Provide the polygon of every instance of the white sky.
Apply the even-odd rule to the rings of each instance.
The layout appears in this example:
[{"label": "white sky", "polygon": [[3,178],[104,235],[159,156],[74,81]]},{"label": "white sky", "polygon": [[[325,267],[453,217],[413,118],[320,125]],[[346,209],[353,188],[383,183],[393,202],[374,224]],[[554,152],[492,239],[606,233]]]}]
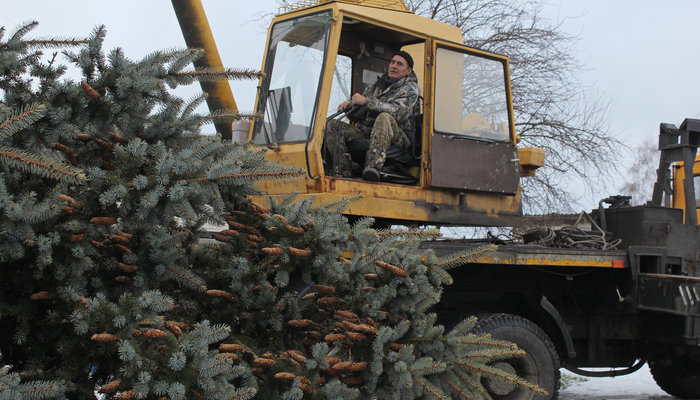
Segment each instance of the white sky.
[{"label": "white sky", "polygon": [[[568,32],[580,34],[579,59],[585,62],[588,71],[582,77],[584,82],[615,101],[611,131],[631,147],[647,139],[655,141],[658,136],[660,123],[671,123],[679,126],[685,118],[700,118],[700,97],[696,94],[700,89],[700,47],[700,37],[697,30],[697,17],[700,13],[700,1],[690,0],[651,1],[645,0],[589,0],[582,2],[571,0],[552,0],[546,10],[553,18],[564,22],[564,27]],[[609,195],[617,194],[632,158],[630,153],[623,153],[620,171],[623,175],[613,187],[602,189],[606,193],[584,194],[581,200],[585,210],[596,206],[599,199]],[[647,182],[649,188],[653,187],[653,182]]]},{"label": "white sky", "polygon": [[634,142],[641,136],[656,138],[660,122],[680,124],[684,118],[700,118],[700,98],[696,94],[700,88],[700,74],[697,69],[700,64],[700,38],[697,29],[697,17],[700,13],[700,2],[694,0],[686,1],[674,0],[666,1],[590,0],[583,2],[568,0],[555,0],[548,9],[553,17],[563,21],[566,16],[581,16],[565,20],[567,30],[581,35],[579,58],[585,62],[590,70],[583,77],[587,83],[606,93],[616,101],[613,127],[620,137],[630,136]]},{"label": "white sky", "polygon": [[[666,122],[678,125],[687,117],[700,118],[700,78],[697,70],[700,65],[700,37],[696,25],[700,9],[700,0],[686,0],[653,1],[647,0],[590,0],[583,2],[572,0],[551,0],[545,9],[552,18],[565,21],[565,30],[580,35],[579,56],[589,71],[582,76],[584,82],[615,101],[613,131],[632,146],[646,138],[656,138],[660,122]],[[131,59],[138,59],[155,50],[185,46],[171,3],[163,0],[121,0],[117,6],[101,7],[101,2],[82,0],[7,1],[0,10],[0,24],[11,30],[26,20],[37,20],[41,25],[29,36],[86,36],[99,24],[105,24],[108,31],[105,50],[120,46]],[[262,60],[266,27],[256,16],[260,12],[277,12],[276,0],[237,1],[202,0],[225,67],[260,69]],[[253,110],[256,83],[240,82],[231,84],[240,110]],[[597,198],[616,193],[617,188],[611,188],[594,199],[582,200],[584,204],[597,204]]]}]

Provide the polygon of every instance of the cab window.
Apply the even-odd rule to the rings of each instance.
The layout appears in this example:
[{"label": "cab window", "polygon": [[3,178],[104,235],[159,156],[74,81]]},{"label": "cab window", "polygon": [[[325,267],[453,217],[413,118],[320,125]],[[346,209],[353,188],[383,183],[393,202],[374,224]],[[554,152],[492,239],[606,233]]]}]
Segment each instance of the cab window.
[{"label": "cab window", "polygon": [[327,116],[335,113],[338,105],[343,102],[350,99],[352,95],[352,71],[353,65],[351,57],[346,55],[337,54],[335,66],[333,73],[333,80],[328,108],[327,112]]},{"label": "cab window", "polygon": [[[457,51],[452,49],[438,48],[436,54],[434,128],[436,132],[459,135],[473,138],[507,142],[511,140],[509,127],[508,98],[506,86],[505,64],[500,60],[495,60]],[[454,78],[461,77],[461,82]]]}]

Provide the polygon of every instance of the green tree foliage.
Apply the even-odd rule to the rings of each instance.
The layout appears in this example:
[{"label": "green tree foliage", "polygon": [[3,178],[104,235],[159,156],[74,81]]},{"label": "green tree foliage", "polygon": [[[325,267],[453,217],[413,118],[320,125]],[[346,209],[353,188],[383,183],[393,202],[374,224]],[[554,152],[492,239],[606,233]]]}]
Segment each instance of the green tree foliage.
[{"label": "green tree foliage", "polygon": [[[523,354],[514,345],[469,333],[476,320],[468,320],[448,332],[426,311],[439,300],[442,286],[451,283],[448,269],[493,250],[490,246],[443,259],[417,249],[420,240],[437,237],[436,231],[375,231],[370,218],[350,225],[342,214],[350,198],[330,204],[314,204],[313,199],[291,199],[265,207],[249,200],[258,181],[300,176],[303,172],[264,160],[265,150],[246,143],[230,143],[199,133],[202,123],[255,117],[228,111],[199,116],[194,110],[204,97],[185,102],[168,89],[203,79],[257,78],[254,71],[192,71],[188,67],[202,52],[190,49],[155,52],[139,61],[128,60],[120,48],[105,54],[100,46],[106,31],[98,27],[88,40],[59,39],[39,40],[24,39],[34,22],[0,39],[0,88],[4,95],[0,110],[0,366],[0,399],[98,398],[135,399],[356,399],[365,398],[438,399],[487,397],[478,380],[486,375],[538,391],[532,385],[487,365],[492,361]],[[62,77],[67,67],[42,60],[42,48],[76,48],[62,53],[83,73],[80,83]],[[204,226],[218,226],[215,233],[207,233]]]}]

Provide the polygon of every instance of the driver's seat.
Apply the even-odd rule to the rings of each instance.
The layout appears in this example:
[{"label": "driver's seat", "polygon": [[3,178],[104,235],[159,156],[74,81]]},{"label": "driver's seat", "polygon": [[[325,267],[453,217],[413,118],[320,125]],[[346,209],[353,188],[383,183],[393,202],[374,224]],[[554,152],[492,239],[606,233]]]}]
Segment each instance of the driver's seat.
[{"label": "driver's seat", "polygon": [[[386,161],[380,173],[380,181],[410,185],[418,182],[420,169],[415,167],[420,167],[421,151],[422,125],[422,113],[415,116],[415,130],[413,135],[410,139],[412,144],[409,148],[393,145],[389,147],[386,152]],[[361,175],[365,156],[370,147],[370,139],[357,139],[346,142],[348,149],[353,159],[353,174],[359,173]]]}]

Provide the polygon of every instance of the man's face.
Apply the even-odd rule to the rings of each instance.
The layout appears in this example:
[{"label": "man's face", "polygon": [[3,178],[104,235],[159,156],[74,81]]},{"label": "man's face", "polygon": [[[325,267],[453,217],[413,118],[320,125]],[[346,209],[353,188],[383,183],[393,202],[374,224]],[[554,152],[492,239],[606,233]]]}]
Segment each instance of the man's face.
[{"label": "man's face", "polygon": [[398,79],[403,77],[411,73],[412,69],[408,65],[406,60],[402,57],[398,55],[394,55],[390,63],[388,74],[388,77],[393,80],[394,79]]}]

